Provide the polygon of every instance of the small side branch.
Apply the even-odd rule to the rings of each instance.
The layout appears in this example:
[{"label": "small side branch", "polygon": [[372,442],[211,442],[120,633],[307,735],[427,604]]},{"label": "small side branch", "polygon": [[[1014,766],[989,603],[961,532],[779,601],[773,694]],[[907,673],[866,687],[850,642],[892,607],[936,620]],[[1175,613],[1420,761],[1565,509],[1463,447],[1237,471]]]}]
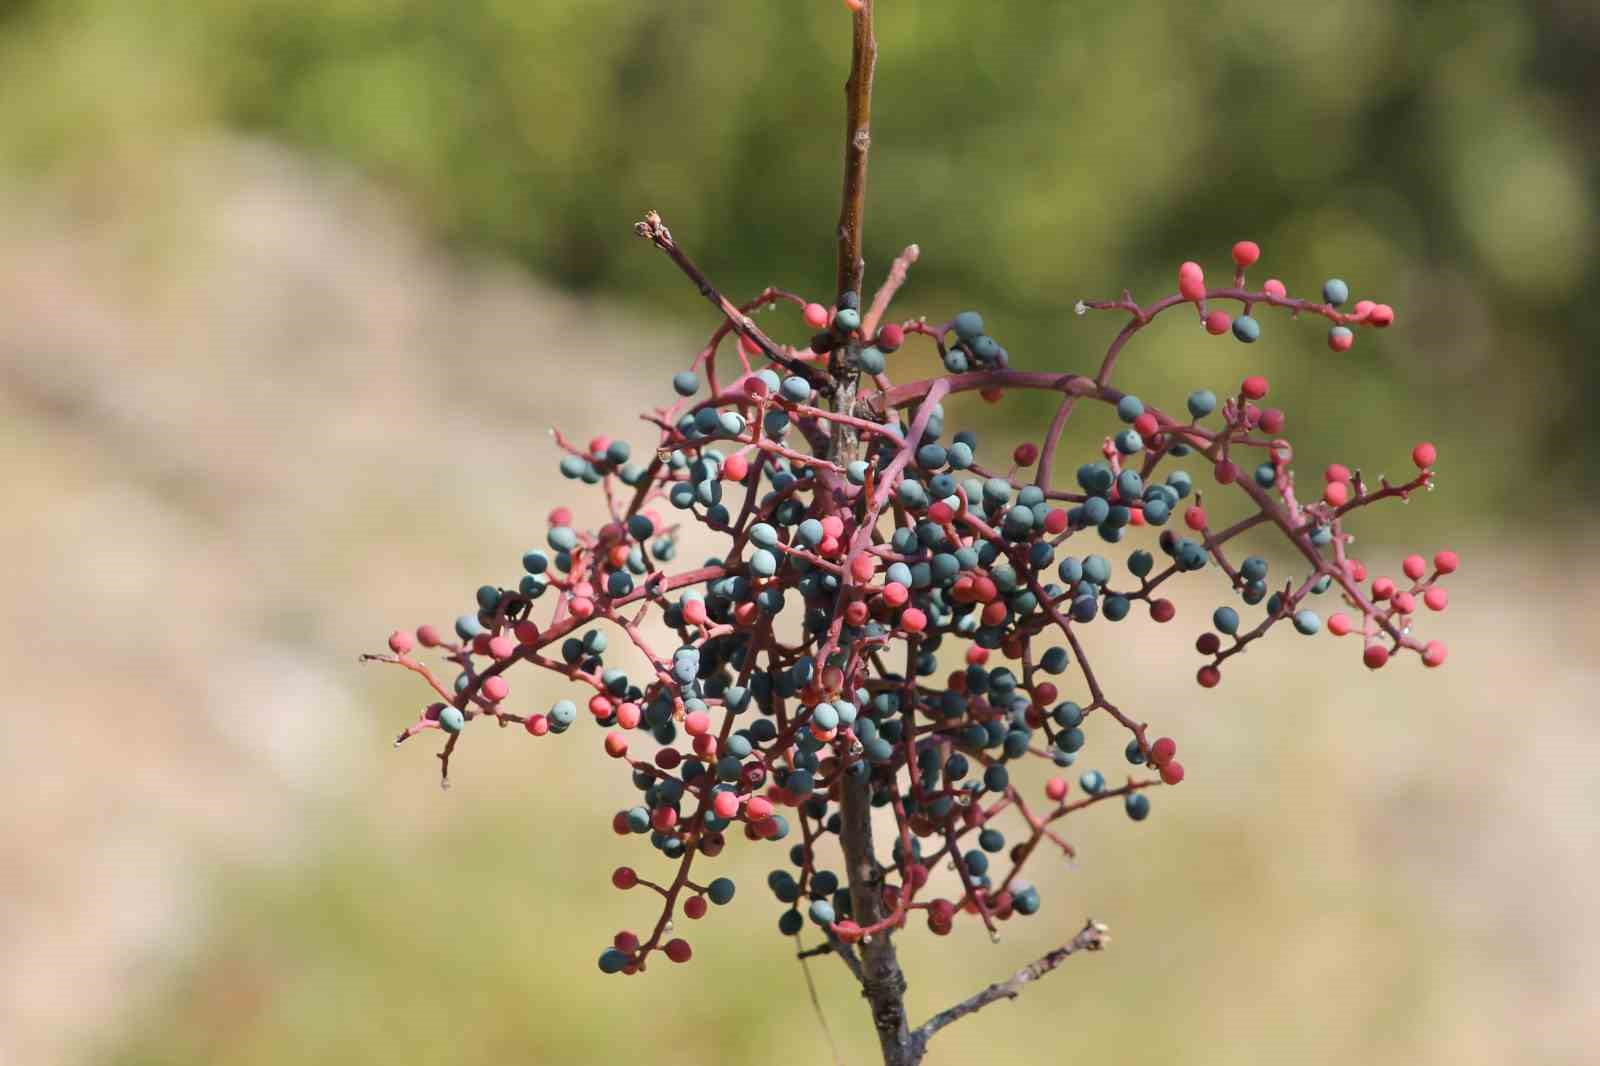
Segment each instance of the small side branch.
[{"label": "small side branch", "polygon": [[971,997],[935,1015],[914,1032],[913,1037],[920,1047],[944,1027],[1001,999],[1016,999],[1026,986],[1056,969],[1066,958],[1079,951],[1098,951],[1110,942],[1107,926],[1090,919],[1072,941],[1055,949],[1021,969],[1007,981],[993,984]]}]

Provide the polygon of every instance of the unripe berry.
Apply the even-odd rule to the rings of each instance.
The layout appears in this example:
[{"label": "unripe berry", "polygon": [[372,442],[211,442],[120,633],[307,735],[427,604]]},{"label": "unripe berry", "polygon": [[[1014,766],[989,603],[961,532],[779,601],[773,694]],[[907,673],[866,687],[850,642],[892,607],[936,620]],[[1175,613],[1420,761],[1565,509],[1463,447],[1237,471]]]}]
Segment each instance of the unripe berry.
[{"label": "unripe berry", "polygon": [[1186,261],[1180,267],[1178,277],[1179,289],[1180,293],[1186,300],[1197,301],[1203,299],[1205,295],[1205,288],[1203,271],[1199,264],[1192,261]]},{"label": "unripe berry", "polygon": [[1268,279],[1263,286],[1263,291],[1268,295],[1275,298],[1280,299],[1286,298],[1287,292],[1286,287],[1282,281],[1277,279]]},{"label": "unripe berry", "polygon": [[1269,390],[1268,380],[1263,376],[1256,375],[1245,378],[1241,384],[1241,392],[1247,399],[1256,400],[1263,399]]},{"label": "unripe berry", "polygon": [[1457,553],[1450,551],[1440,551],[1434,555],[1434,567],[1440,574],[1448,574],[1456,571],[1459,564]]},{"label": "unripe berry", "polygon": [[417,629],[417,640],[422,646],[430,648],[440,646],[441,638],[436,627],[429,625],[423,625]]},{"label": "unripe berry", "polygon": [[1208,312],[1204,320],[1204,327],[1209,334],[1216,336],[1229,332],[1232,325],[1232,317],[1225,311],[1219,309]]},{"label": "unripe berry", "polygon": [[1348,327],[1336,325],[1329,329],[1327,341],[1329,347],[1332,351],[1340,353],[1346,352],[1353,346],[1354,334]]},{"label": "unripe berry", "polygon": [[1243,240],[1234,244],[1232,250],[1232,259],[1240,269],[1251,267],[1260,257],[1260,248],[1254,241]]},{"label": "unripe berry", "polygon": [[1430,469],[1437,460],[1437,449],[1430,443],[1425,442],[1416,445],[1412,452],[1412,458],[1415,465],[1420,469]]},{"label": "unripe berry", "polygon": [[1331,615],[1328,621],[1328,631],[1335,636],[1343,636],[1351,632],[1352,624],[1350,618],[1345,614],[1341,612]]},{"label": "unripe berry", "polygon": [[503,676],[495,675],[484,679],[480,689],[481,694],[492,702],[498,702],[504,699],[509,692],[509,686]]},{"label": "unripe berry", "polygon": [[1443,664],[1447,657],[1448,653],[1446,646],[1440,641],[1430,641],[1425,647],[1422,654],[1424,665],[1430,668],[1435,668]]},{"label": "unripe berry", "polygon": [[828,310],[819,303],[807,303],[802,311],[804,323],[812,329],[820,329],[827,325],[829,317]]},{"label": "unripe berry", "polygon": [[1442,587],[1436,586],[1426,590],[1423,597],[1425,605],[1431,610],[1438,612],[1444,610],[1448,604],[1448,591]]},{"label": "unripe berry", "polygon": [[1067,794],[1069,789],[1068,782],[1061,778],[1051,778],[1046,782],[1045,791],[1047,798],[1053,802],[1061,802]]},{"label": "unripe berry", "polygon": [[1371,311],[1366,320],[1377,328],[1385,328],[1394,321],[1394,310],[1386,304],[1378,304]]},{"label": "unripe berry", "polygon": [[1427,562],[1420,554],[1413,554],[1408,556],[1403,560],[1402,569],[1406,576],[1414,581],[1419,580],[1423,577],[1427,569]]},{"label": "unripe berry", "polygon": [[388,645],[393,653],[397,655],[404,655],[411,651],[414,643],[413,634],[402,630],[395,630],[388,639]]}]

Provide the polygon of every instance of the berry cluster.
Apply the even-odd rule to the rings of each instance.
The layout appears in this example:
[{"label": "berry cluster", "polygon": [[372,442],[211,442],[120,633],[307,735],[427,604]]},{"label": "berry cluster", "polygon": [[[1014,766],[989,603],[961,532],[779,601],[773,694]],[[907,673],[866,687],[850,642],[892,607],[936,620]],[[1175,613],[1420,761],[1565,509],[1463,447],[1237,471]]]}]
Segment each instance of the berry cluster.
[{"label": "berry cluster", "polygon": [[[846,291],[829,308],[775,288],[738,308],[715,293],[653,214],[638,229],[698,283],[725,320],[690,366],[671,380],[679,401],[644,415],[655,439],[643,460],[623,440],[598,436],[581,447],[556,434],[564,476],[603,489],[611,520],[595,529],[577,529],[567,508],[550,512],[544,546],[524,554],[520,579],[482,587],[449,636],[429,626],[393,633],[383,659],[422,675],[438,697],[400,737],[443,731],[443,769],[472,721],[519,724],[534,738],[569,731],[582,713],[573,699],[523,714],[512,710],[508,672],[524,663],[560,674],[583,692],[606,753],[628,767],[634,798],[614,815],[615,833],[644,837],[673,871],[659,880],[621,866],[612,885],[656,893],[664,904],[648,936],[621,931],[598,958],[604,972],[637,973],[655,951],[680,964],[692,956],[672,924],[733,900],[734,882],[695,874],[736,832],[751,841],[790,841],[786,859],[767,879],[785,936],[812,924],[838,949],[919,921],[939,935],[967,916],[988,926],[1037,912],[1042,900],[1023,869],[1041,845],[1072,854],[1060,824],[1075,811],[1116,799],[1135,822],[1150,814],[1149,790],[1185,779],[1176,744],[1109,700],[1084,651],[1089,628],[1120,625],[1139,609],[1161,624],[1178,616],[1162,587],[1179,574],[1216,568],[1237,601],[1217,607],[1197,642],[1200,686],[1218,685],[1224,664],[1285,620],[1300,634],[1360,634],[1368,668],[1407,650],[1438,667],[1446,648],[1411,636],[1417,606],[1443,611],[1453,552],[1407,556],[1395,581],[1348,555],[1350,511],[1433,486],[1434,447],[1414,449],[1415,476],[1396,484],[1332,464],[1310,493],[1295,481],[1283,410],[1266,406],[1268,380],[1252,375],[1223,398],[1199,388],[1174,415],[1110,384],[1124,344],[1168,308],[1190,305],[1207,333],[1256,342],[1258,307],[1330,319],[1329,347],[1347,352],[1357,326],[1387,327],[1393,310],[1368,300],[1343,313],[1349,287],[1330,279],[1319,302],[1291,298],[1280,281],[1246,288],[1257,245],[1236,244],[1232,285],[1209,289],[1197,263],[1182,264],[1177,293],[1143,307],[1130,297],[1076,306],[1128,314],[1095,375],[1013,369],[979,314],[880,324],[916,253],[908,248],[870,308]],[[1048,390],[1061,398],[1042,440],[991,459],[971,432],[947,430],[944,400],[974,390],[994,403],[1013,390]],[[888,853],[831,868],[825,843],[853,817],[844,799],[852,788],[892,813],[896,832]],[[1025,784],[1026,766],[1072,767],[1087,751],[1086,723],[1097,714],[1121,727],[1127,763],[1153,772],[1114,786],[1100,770]],[[1088,404],[1105,405],[1119,421],[1065,485],[1053,473],[1069,417]],[[889,359],[913,337],[936,348],[947,374],[898,386],[887,377]],[[1238,537],[1272,527],[1296,559],[1295,575],[1275,581],[1262,554],[1232,559]],[[806,347],[775,344],[749,316],[777,305],[795,305],[814,336]],[[723,546],[699,565],[672,568],[685,522],[713,532]],[[1243,502],[1244,516],[1214,527],[1200,486]],[[440,651],[454,676],[445,681],[413,654],[417,645]],[[607,657],[616,642],[648,665],[633,677]],[[722,381],[716,355],[732,333],[739,370]],[[1329,593],[1344,608],[1325,617],[1312,605]],[[1118,572],[1108,546],[1134,541]]]}]

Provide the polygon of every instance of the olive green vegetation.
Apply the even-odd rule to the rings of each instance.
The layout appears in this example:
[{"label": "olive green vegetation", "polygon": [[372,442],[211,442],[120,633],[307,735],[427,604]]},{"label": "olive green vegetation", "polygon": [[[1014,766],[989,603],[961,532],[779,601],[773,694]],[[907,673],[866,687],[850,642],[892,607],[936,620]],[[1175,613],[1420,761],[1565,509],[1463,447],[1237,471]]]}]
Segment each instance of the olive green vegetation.
[{"label": "olive green vegetation", "polygon": [[[1437,438],[1453,498],[1433,515],[1483,512],[1536,469],[1546,489],[1594,450],[1595,340],[1597,134],[1582,99],[1596,95],[1596,23],[1579,5],[1451,2],[1097,3],[890,1],[879,9],[880,56],[866,248],[871,279],[911,240],[924,250],[902,310],[938,317],[976,305],[1021,367],[1090,367],[1114,323],[1071,319],[1076,297],[1171,292],[1176,263],[1190,257],[1223,274],[1231,241],[1250,236],[1265,249],[1261,270],[1309,296],[1332,274],[1398,307],[1399,327],[1335,358],[1324,346],[1324,327],[1263,314],[1264,342],[1249,350],[1174,320],[1135,346],[1124,381],[1171,407],[1194,384],[1225,388],[1245,368],[1269,372],[1314,463],[1335,459],[1393,472],[1418,436]],[[13,4],[0,54],[8,128],[0,145],[13,172],[157,151],[168,137],[209,123],[258,132],[349,162],[404,199],[442,240],[509,255],[556,282],[681,315],[707,316],[681,277],[629,235],[644,208],[660,209],[679,239],[730,294],[751,294],[770,282],[828,299],[848,34],[841,5],[823,0],[777,3],[471,0],[448,4],[409,0],[84,0]],[[545,355],[534,342],[521,356],[533,374]]]}]

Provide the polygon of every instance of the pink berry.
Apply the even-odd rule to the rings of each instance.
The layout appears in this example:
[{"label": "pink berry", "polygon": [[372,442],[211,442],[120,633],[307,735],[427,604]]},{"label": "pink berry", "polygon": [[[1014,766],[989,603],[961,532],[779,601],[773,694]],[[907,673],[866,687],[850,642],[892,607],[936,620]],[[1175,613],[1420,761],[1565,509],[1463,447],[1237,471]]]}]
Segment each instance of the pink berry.
[{"label": "pink berry", "polygon": [[888,582],[882,592],[882,599],[891,607],[900,607],[908,601],[909,593],[905,586],[897,582]]},{"label": "pink berry", "polygon": [[1204,530],[1207,525],[1207,516],[1203,508],[1197,505],[1192,505],[1185,510],[1184,517],[1185,524],[1191,529],[1198,532]]},{"label": "pink berry", "polygon": [[1377,577],[1372,584],[1372,595],[1375,600],[1386,600],[1395,594],[1396,586],[1392,579],[1385,577]]},{"label": "pink berry", "polygon": [[491,638],[488,644],[490,655],[501,661],[509,659],[515,654],[517,643],[512,637],[503,634]]},{"label": "pink berry", "polygon": [[1348,468],[1340,464],[1331,464],[1324,470],[1324,477],[1326,482],[1348,482],[1351,478],[1351,473]]},{"label": "pink berry", "polygon": [[1325,487],[1323,496],[1327,503],[1335,507],[1341,506],[1349,499],[1349,488],[1347,484],[1341,481],[1329,482]]},{"label": "pink berry", "polygon": [[480,691],[488,699],[494,702],[498,702],[504,699],[509,692],[509,686],[503,676],[495,675],[487,678],[483,681]]},{"label": "pink berry", "polygon": [[1062,533],[1068,526],[1068,514],[1066,510],[1061,508],[1053,508],[1047,513],[1044,525],[1047,533],[1054,534]]},{"label": "pink berry", "polygon": [[621,731],[612,731],[607,734],[604,743],[604,747],[608,755],[614,758],[621,758],[626,755],[628,748],[628,739]]},{"label": "pink berry", "polygon": [[411,633],[401,630],[396,630],[388,637],[388,646],[395,655],[404,655],[411,651],[414,645],[414,639]]},{"label": "pink berry", "polygon": [[1214,476],[1219,484],[1228,485],[1236,482],[1240,473],[1238,466],[1229,460],[1219,460],[1214,468]]},{"label": "pink berry", "polygon": [[828,310],[819,303],[807,303],[803,310],[803,317],[806,324],[814,329],[820,329],[828,324],[829,317]]},{"label": "pink berry", "polygon": [[1459,563],[1457,553],[1450,551],[1440,551],[1434,555],[1434,568],[1441,574],[1453,573],[1457,570]]},{"label": "pink berry", "polygon": [[1219,336],[1228,333],[1231,328],[1232,322],[1231,316],[1224,310],[1214,310],[1207,313],[1204,320],[1204,327],[1210,335]]},{"label": "pink berry", "polygon": [[1205,288],[1203,271],[1199,264],[1192,261],[1186,261],[1180,266],[1178,278],[1180,294],[1187,300],[1197,301],[1205,298]]},{"label": "pink berry", "polygon": [[731,819],[738,813],[739,803],[737,795],[731,792],[718,792],[713,799],[713,811],[719,817],[725,819]]},{"label": "pink berry", "polygon": [[1153,761],[1159,766],[1171,761],[1176,755],[1176,743],[1171,737],[1161,737],[1150,745],[1150,754]]},{"label": "pink berry", "polygon": [[691,736],[700,736],[705,734],[709,731],[711,724],[711,719],[708,712],[701,710],[696,710],[688,713],[684,719],[685,731]]},{"label": "pink berry", "polygon": [[1286,287],[1282,281],[1277,279],[1268,279],[1263,286],[1263,291],[1272,297],[1279,299],[1286,298],[1287,292]]},{"label": "pink berry", "polygon": [[686,622],[695,626],[705,626],[709,619],[706,607],[703,601],[698,599],[685,600],[682,606],[682,614]]},{"label": "pink berry", "polygon": [[572,513],[569,508],[563,507],[556,507],[550,511],[547,517],[548,523],[553,526],[566,526],[571,524],[572,520]]},{"label": "pink berry", "polygon": [[909,633],[920,633],[926,628],[927,620],[926,614],[920,609],[913,607],[907,607],[901,614],[899,621],[900,627]]},{"label": "pink berry", "polygon": [[745,815],[750,821],[757,822],[768,820],[773,812],[773,803],[765,797],[759,796],[752,796],[745,805]]},{"label": "pink berry", "polygon": [[1363,653],[1363,660],[1366,666],[1370,669],[1376,670],[1381,668],[1388,662],[1389,654],[1385,646],[1374,644],[1366,647]]},{"label": "pink berry", "polygon": [[1367,319],[1371,324],[1378,328],[1384,328],[1392,324],[1394,317],[1394,310],[1386,304],[1377,304],[1370,312]]},{"label": "pink berry", "polygon": [[637,703],[631,702],[624,702],[617,707],[616,712],[617,724],[626,729],[634,729],[639,723],[642,716],[641,709]]},{"label": "pink berry", "polygon": [[1175,785],[1184,779],[1184,769],[1181,763],[1174,760],[1160,766],[1160,775],[1163,782],[1168,785]]},{"label": "pink berry", "polygon": [[1243,240],[1234,244],[1232,250],[1232,259],[1239,268],[1246,268],[1252,265],[1260,258],[1260,247],[1253,241]]},{"label": "pink berry", "polygon": [[1282,409],[1268,408],[1261,411],[1259,419],[1259,426],[1265,432],[1271,434],[1279,434],[1285,426],[1286,417]]},{"label": "pink berry", "polygon": [[1423,597],[1425,605],[1431,610],[1436,612],[1444,610],[1448,604],[1448,591],[1442,587],[1435,586],[1425,591]]},{"label": "pink berry", "polygon": [[1413,554],[1408,556],[1403,560],[1402,569],[1406,576],[1414,581],[1422,578],[1426,572],[1427,568],[1426,560],[1420,554]]},{"label": "pink berry", "polygon": [[1410,614],[1414,612],[1415,606],[1415,600],[1411,593],[1405,592],[1399,592],[1394,595],[1392,602],[1397,611],[1403,614]]},{"label": "pink berry", "polygon": [[1430,469],[1437,460],[1437,450],[1433,444],[1425,442],[1417,444],[1412,453],[1412,458],[1415,465],[1420,469]]},{"label": "pink berry", "polygon": [[902,346],[904,338],[903,330],[901,326],[891,323],[880,327],[876,343],[877,347],[886,352],[893,352]]},{"label": "pink berry", "polygon": [[1348,615],[1338,611],[1328,618],[1328,631],[1335,636],[1345,636],[1351,631],[1352,623]]},{"label": "pink berry", "polygon": [[1436,668],[1444,663],[1448,654],[1448,648],[1440,641],[1430,641],[1425,647],[1422,654],[1424,665],[1430,668]]},{"label": "pink berry", "polygon": [[1258,400],[1267,395],[1269,388],[1268,380],[1264,376],[1254,375],[1244,379],[1241,385],[1241,392],[1247,399]]},{"label": "pink berry", "polygon": [[423,625],[417,629],[417,640],[422,646],[430,648],[440,646],[441,638],[436,627],[429,625]]},{"label": "pink berry", "polygon": [[531,716],[525,721],[524,728],[531,736],[543,736],[549,732],[549,722],[547,716],[542,714],[536,714]]},{"label": "pink berry", "polygon": [[742,482],[748,474],[749,468],[749,459],[744,453],[733,453],[724,461],[721,473],[723,480],[734,482]]},{"label": "pink berry", "polygon": [[1046,783],[1045,790],[1047,798],[1054,802],[1061,802],[1068,793],[1069,787],[1067,780],[1058,777],[1049,779]]},{"label": "pink berry", "polygon": [[539,638],[539,630],[536,624],[526,619],[517,623],[513,628],[513,632],[519,643],[531,645],[537,642]]}]

